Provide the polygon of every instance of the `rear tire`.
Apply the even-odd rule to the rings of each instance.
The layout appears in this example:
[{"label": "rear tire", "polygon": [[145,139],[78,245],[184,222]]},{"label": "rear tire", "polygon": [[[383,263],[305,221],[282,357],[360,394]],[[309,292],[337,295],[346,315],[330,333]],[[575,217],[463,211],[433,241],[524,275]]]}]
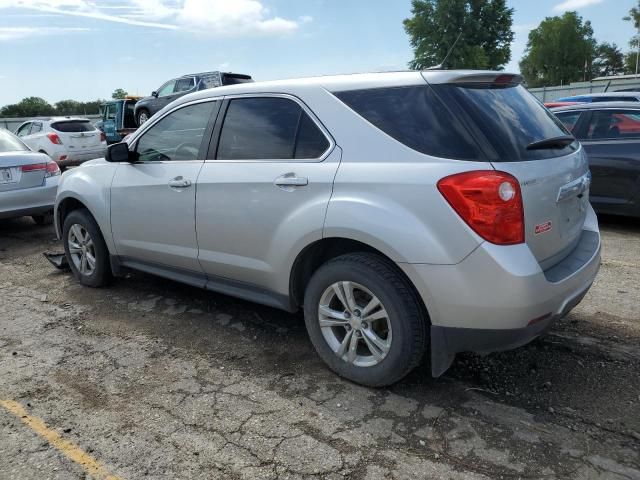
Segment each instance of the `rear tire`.
[{"label": "rear tire", "polygon": [[314,273],[306,289],[304,301],[305,321],[310,338],[317,352],[327,365],[339,375],[359,384],[374,387],[387,386],[400,380],[420,363],[428,346],[428,321],[417,296],[409,282],[390,261],[380,256],[368,253],[355,253],[341,256],[327,262]]},{"label": "rear tire", "polygon": [[64,248],[68,263],[75,277],[82,285],[93,287],[99,287],[107,285],[112,279],[109,257],[109,253],[98,225],[88,210],[84,209],[73,210],[64,220],[62,235]]}]

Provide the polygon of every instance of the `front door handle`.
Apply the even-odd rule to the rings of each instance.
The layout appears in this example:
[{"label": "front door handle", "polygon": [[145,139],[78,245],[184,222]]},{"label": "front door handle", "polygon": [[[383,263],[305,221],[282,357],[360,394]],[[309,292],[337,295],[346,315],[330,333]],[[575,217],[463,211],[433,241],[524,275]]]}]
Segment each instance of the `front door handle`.
[{"label": "front door handle", "polygon": [[298,177],[293,173],[289,173],[277,178],[274,182],[275,185],[279,187],[289,187],[304,186],[308,185],[308,178],[304,177]]},{"label": "front door handle", "polygon": [[186,179],[185,179],[181,176],[179,176],[173,179],[172,179],[168,182],[168,186],[173,189],[180,189],[190,187],[192,184],[190,180]]}]

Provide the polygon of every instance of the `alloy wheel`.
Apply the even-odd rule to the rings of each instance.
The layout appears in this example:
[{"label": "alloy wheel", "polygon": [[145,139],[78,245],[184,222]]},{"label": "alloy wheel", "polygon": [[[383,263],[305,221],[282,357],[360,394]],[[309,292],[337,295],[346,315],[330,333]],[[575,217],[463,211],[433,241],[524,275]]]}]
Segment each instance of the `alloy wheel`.
[{"label": "alloy wheel", "polygon": [[73,224],[69,230],[67,239],[69,252],[73,263],[78,272],[85,276],[92,275],[96,267],[96,256],[94,242],[86,228],[79,224]]}]

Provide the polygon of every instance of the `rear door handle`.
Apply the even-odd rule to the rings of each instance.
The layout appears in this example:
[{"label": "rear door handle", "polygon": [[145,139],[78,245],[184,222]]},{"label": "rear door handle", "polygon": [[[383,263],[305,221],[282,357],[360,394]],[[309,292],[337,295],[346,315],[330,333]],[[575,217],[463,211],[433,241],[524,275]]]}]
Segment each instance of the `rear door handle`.
[{"label": "rear door handle", "polygon": [[304,186],[308,185],[308,178],[304,177],[296,177],[294,173],[289,173],[277,178],[274,182],[275,186],[284,187]]},{"label": "rear door handle", "polygon": [[190,187],[192,184],[190,180],[186,179],[185,179],[181,176],[180,176],[173,179],[168,182],[168,186],[171,188],[177,189]]}]

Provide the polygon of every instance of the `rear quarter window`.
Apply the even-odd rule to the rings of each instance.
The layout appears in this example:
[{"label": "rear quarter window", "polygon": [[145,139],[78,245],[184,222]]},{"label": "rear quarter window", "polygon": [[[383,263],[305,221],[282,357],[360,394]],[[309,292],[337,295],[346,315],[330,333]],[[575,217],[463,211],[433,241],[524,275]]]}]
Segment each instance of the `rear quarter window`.
[{"label": "rear quarter window", "polygon": [[51,127],[55,130],[59,132],[66,133],[89,132],[96,130],[96,128],[88,121],[59,121],[51,124]]},{"label": "rear quarter window", "polygon": [[359,115],[385,133],[405,145],[421,153],[437,157],[465,160],[479,160],[481,155],[471,135],[436,96],[429,86],[402,87],[382,88],[337,92],[333,94]]}]

